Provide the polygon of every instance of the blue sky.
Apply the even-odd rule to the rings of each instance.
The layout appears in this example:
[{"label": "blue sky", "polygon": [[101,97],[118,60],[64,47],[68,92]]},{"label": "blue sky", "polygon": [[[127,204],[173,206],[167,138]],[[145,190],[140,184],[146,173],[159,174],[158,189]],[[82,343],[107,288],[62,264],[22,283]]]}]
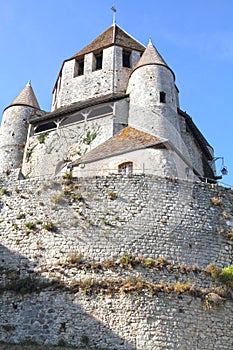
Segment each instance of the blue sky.
[{"label": "blue sky", "polygon": [[[155,46],[176,75],[176,83],[180,91],[180,108],[189,114],[215,150],[215,157],[223,157],[230,173],[222,179],[224,183],[233,185],[233,140],[232,136],[233,124],[233,19],[233,0],[168,0],[164,1],[150,0],[139,1],[111,0],[88,0],[84,1],[74,0],[0,0],[0,41],[1,45],[0,66],[0,107],[1,111],[13,100],[30,78],[41,108],[49,111],[51,107],[51,92],[63,60],[71,56],[112,24],[112,13],[110,9],[114,3],[117,8],[117,23],[130,34],[141,42],[146,45],[151,37]],[[219,159],[216,163],[218,170],[221,164]]]}]

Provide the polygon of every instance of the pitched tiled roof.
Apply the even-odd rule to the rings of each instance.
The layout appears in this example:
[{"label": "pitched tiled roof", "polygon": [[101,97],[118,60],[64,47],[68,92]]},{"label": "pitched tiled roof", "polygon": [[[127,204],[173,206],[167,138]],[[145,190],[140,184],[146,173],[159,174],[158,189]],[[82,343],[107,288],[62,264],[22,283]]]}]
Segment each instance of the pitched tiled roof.
[{"label": "pitched tiled roof", "polygon": [[166,67],[171,70],[175,78],[174,72],[172,71],[160,54],[154,46],[151,40],[150,39],[149,43],[141,57],[135,67],[133,71],[140,67],[147,65],[161,65]]},{"label": "pitched tiled roof", "polygon": [[30,106],[35,108],[40,109],[37,99],[31,86],[30,82],[27,83],[27,84],[14,100],[12,101],[8,107],[16,105],[23,105]]},{"label": "pitched tiled roof", "polygon": [[128,126],[100,145],[72,163],[73,166],[77,165],[81,163],[87,163],[98,160],[110,157],[116,155],[151,146],[159,145],[161,146],[164,141],[155,136],[145,132],[143,132],[132,127]]},{"label": "pitched tiled roof", "polygon": [[78,56],[82,56],[88,53],[101,49],[114,45],[124,47],[143,52],[146,48],[142,44],[132,37],[121,28],[117,25],[116,26],[115,24],[111,26],[101,34],[89,44],[82,49],[70,58],[73,58],[71,59],[78,57]]}]

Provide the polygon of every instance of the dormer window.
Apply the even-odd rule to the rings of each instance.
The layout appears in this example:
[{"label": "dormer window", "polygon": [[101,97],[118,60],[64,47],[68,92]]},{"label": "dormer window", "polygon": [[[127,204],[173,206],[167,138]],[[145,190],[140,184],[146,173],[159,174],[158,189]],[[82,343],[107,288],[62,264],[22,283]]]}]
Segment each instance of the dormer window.
[{"label": "dormer window", "polygon": [[74,73],[74,77],[80,76],[84,74],[84,58],[80,58],[82,59],[76,59],[75,62]]},{"label": "dormer window", "polygon": [[131,51],[130,51],[123,49],[122,55],[123,67],[131,68]]},{"label": "dormer window", "polygon": [[99,70],[102,69],[103,57],[103,51],[96,53],[93,54],[93,71]]},{"label": "dormer window", "polygon": [[166,103],[166,93],[164,91],[160,91],[160,103]]}]

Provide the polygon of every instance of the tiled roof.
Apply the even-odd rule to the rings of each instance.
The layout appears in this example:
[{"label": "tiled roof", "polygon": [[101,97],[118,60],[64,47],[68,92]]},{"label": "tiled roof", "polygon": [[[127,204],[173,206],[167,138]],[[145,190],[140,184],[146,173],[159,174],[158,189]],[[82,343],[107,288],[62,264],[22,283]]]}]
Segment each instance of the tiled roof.
[{"label": "tiled roof", "polygon": [[133,71],[142,66],[149,65],[161,65],[166,67],[169,69],[170,69],[174,76],[175,77],[174,73],[173,72],[170,68],[157,50],[154,46],[151,40],[150,39],[149,43],[141,57],[135,67]]},{"label": "tiled roof", "polygon": [[23,105],[30,106],[35,108],[40,109],[37,99],[31,86],[30,82],[27,83],[27,84],[14,100],[12,101],[8,107],[15,105]]},{"label": "tiled roof", "polygon": [[133,50],[135,50],[143,52],[146,48],[142,44],[132,37],[121,28],[117,25],[115,25],[115,24],[111,26],[101,34],[89,44],[82,49],[70,58],[72,58],[72,59],[100,49],[102,49],[110,46],[115,45],[122,47],[129,48]]},{"label": "tiled roof", "polygon": [[101,159],[107,158],[115,155],[128,152],[139,149],[157,145],[162,145],[163,140],[162,140],[155,136],[145,132],[143,132],[132,127],[128,126],[100,145],[72,163],[73,166],[77,165],[81,163],[87,163]]}]

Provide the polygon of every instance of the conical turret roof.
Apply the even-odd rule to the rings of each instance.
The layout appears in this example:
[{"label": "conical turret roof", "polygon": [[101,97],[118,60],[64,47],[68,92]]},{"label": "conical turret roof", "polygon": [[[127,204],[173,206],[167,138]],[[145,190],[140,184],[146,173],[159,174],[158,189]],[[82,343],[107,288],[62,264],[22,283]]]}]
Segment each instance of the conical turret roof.
[{"label": "conical turret roof", "polygon": [[17,96],[10,104],[8,107],[16,105],[23,105],[33,107],[39,109],[40,109],[40,107],[30,82],[30,80],[27,84]]},{"label": "conical turret roof", "polygon": [[135,67],[133,71],[134,71],[138,68],[147,65],[161,65],[167,67],[173,74],[173,75],[175,79],[175,75],[174,73],[157,50],[150,39],[149,42],[149,43],[141,57]]}]

